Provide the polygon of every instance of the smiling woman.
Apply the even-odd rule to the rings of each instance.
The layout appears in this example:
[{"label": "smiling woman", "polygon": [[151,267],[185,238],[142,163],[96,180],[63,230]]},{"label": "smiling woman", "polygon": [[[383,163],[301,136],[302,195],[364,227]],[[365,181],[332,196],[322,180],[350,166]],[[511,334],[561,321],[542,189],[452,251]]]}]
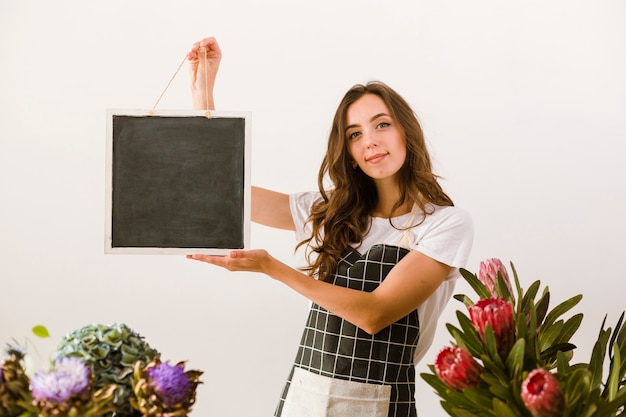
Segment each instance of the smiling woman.
[{"label": "smiling woman", "polygon": [[[415,397],[415,366],[432,342],[436,323],[453,290],[460,268],[465,266],[472,245],[473,225],[469,214],[455,206],[441,188],[433,171],[421,128],[415,115],[405,100],[391,88],[380,82],[356,85],[346,93],[335,114],[324,159],[318,174],[319,191],[288,195],[252,187],[252,221],[294,231],[300,247],[305,247],[308,265],[298,271],[274,258],[265,250],[235,250],[225,257],[194,254],[187,257],[235,271],[260,272],[283,283],[312,301],[310,313],[295,360],[276,410],[276,416],[289,417],[308,415],[315,417],[352,415],[409,417],[416,416]],[[193,98],[196,107],[213,102],[212,90],[221,58],[221,51],[215,39],[209,38],[195,44],[190,53]],[[333,187],[322,186],[328,177]]]},{"label": "smiling woman", "polygon": [[[392,185],[395,180],[394,175],[399,172],[406,159],[406,146],[404,138],[404,132],[391,116],[385,103],[380,96],[368,93],[352,105],[348,110],[346,119],[348,124],[346,132],[350,154],[354,160],[354,167],[358,166],[365,174],[372,178],[375,182],[391,178]],[[385,209],[380,207],[374,209],[381,217],[385,217]],[[379,189],[384,188],[382,184],[377,186]],[[403,211],[410,211],[410,206],[409,208]]]}]

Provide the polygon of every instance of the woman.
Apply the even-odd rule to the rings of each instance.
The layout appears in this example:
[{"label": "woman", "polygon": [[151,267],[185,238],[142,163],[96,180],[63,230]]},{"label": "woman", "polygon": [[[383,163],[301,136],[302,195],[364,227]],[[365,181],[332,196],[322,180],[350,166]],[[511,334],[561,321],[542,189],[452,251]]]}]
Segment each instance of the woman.
[{"label": "woman", "polygon": [[[356,85],[347,92],[336,111],[328,141],[328,147],[318,175],[319,191],[289,195],[252,187],[252,220],[268,226],[294,231],[300,245],[306,248],[308,266],[299,271],[273,258],[266,250],[237,250],[226,256],[188,255],[190,259],[206,262],[234,271],[251,271],[263,273],[285,284],[313,302],[295,362],[276,410],[276,416],[415,416],[415,366],[432,342],[437,319],[451,296],[459,268],[465,266],[473,240],[473,224],[467,213],[456,207],[437,182],[419,123],[406,101],[384,83],[372,82],[365,85]],[[189,54],[194,108],[213,109],[212,92],[222,53],[213,37],[195,44]],[[324,188],[325,179],[330,179],[333,188]]]}]

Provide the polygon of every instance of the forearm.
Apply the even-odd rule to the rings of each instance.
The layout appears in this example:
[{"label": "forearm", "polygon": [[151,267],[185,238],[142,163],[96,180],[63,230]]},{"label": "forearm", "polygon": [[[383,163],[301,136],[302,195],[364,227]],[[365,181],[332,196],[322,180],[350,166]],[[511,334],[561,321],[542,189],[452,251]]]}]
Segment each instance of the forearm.
[{"label": "forearm", "polygon": [[380,312],[385,310],[377,303],[375,294],[334,285],[311,277],[271,257],[265,274],[283,283],[310,300],[367,332],[373,334],[395,321],[386,322]]},{"label": "forearm", "polygon": [[387,275],[377,288],[371,292],[349,289],[317,280],[292,269],[276,260],[272,260],[265,273],[282,282],[319,305],[359,327],[368,333],[374,334],[412,312],[433,293],[445,279],[450,271],[450,267],[416,251],[410,251]]},{"label": "forearm", "polygon": [[188,255],[188,258],[220,266],[230,271],[238,271],[259,272],[278,280],[315,303],[364,330],[368,333],[374,334],[412,312],[435,291],[448,274],[450,267],[431,258],[417,251],[411,251],[397,264],[392,269],[374,291],[368,292],[346,288],[317,280],[281,262],[262,249],[234,250],[227,256],[204,255],[200,254]]},{"label": "forearm", "polygon": [[192,91],[192,101],[193,109],[202,110],[215,110],[215,105],[213,95],[213,85],[211,85],[204,91],[197,91],[199,90]]},{"label": "forearm", "polygon": [[295,231],[295,226],[291,212],[288,194],[281,193],[254,186],[252,186],[251,193],[251,200],[252,206],[251,213],[252,221],[267,226],[280,229]]}]

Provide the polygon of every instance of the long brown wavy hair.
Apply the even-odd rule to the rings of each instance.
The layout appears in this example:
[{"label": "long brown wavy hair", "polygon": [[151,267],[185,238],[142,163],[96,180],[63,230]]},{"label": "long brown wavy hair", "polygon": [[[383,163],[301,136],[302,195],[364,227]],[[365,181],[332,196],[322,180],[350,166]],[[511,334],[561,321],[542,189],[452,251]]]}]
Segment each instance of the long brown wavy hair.
[{"label": "long brown wavy hair", "polygon": [[[452,206],[453,202],[443,190],[438,182],[438,176],[432,172],[431,160],[426,146],[422,128],[415,114],[407,102],[396,92],[384,83],[377,81],[372,81],[364,85],[358,84],[354,86],[345,94],[336,111],[329,136],[327,151],[318,174],[318,186],[323,200],[313,205],[308,221],[312,222],[312,235],[296,246],[310,245],[310,250],[306,253],[308,266],[301,269],[327,282],[335,272],[338,262],[352,244],[359,244],[371,227],[371,215],[378,200],[377,190],[373,180],[359,169],[353,167],[353,160],[348,149],[348,143],[345,133],[347,113],[349,107],[366,94],[374,94],[382,99],[390,111],[390,115],[404,132],[406,148],[406,160],[396,176],[401,196],[392,209],[397,209],[408,203],[416,204],[426,215],[431,213],[427,207],[429,203],[444,206]],[[333,185],[327,190],[323,183],[328,177]]]}]

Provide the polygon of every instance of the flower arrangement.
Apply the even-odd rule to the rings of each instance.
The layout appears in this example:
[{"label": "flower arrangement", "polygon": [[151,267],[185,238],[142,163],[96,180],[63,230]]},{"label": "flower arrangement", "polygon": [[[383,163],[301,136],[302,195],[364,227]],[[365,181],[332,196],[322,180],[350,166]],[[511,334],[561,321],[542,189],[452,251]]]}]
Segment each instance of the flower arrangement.
[{"label": "flower arrangement", "polygon": [[[202,372],[197,370],[185,370],[185,361],[174,364],[162,362],[158,351],[150,347],[143,337],[124,324],[107,325],[91,324],[67,334],[60,342],[52,356],[50,369],[41,370],[30,375],[26,370],[26,351],[18,346],[8,346],[5,357],[0,359],[0,417],[186,417],[191,411]],[[35,326],[32,331],[39,337],[50,337],[44,326]]]},{"label": "flower arrangement", "polygon": [[463,269],[461,273],[480,298],[475,303],[465,295],[454,296],[467,307],[467,315],[457,311],[459,327],[447,323],[447,329],[454,339],[451,345],[440,350],[433,364],[428,366],[431,373],[421,373],[422,378],[440,395],[442,408],[451,416],[536,417],[607,417],[626,416],[626,326],[623,326],[624,312],[613,329],[605,328],[606,316],[603,322],[589,362],[571,364],[575,347],[570,341],[582,322],[583,314],[575,314],[567,319],[560,318],[581,301],[582,295],[574,296],[549,310],[550,293],[547,287],[540,293],[540,281],[534,281],[525,292],[521,287],[515,268],[511,262],[516,293],[514,294],[506,267],[496,258],[482,261],[477,275]]}]

